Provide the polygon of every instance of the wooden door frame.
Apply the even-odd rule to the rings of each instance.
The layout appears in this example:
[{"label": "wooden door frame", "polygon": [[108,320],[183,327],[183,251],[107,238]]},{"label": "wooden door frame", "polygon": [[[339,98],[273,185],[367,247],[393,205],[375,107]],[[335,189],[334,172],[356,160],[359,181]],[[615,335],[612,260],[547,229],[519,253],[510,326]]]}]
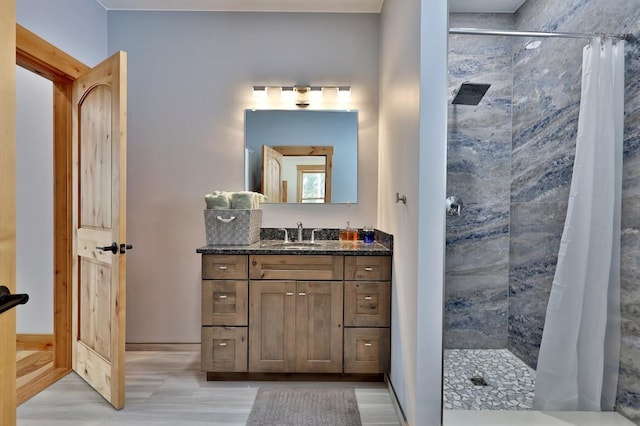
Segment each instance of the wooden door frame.
[{"label": "wooden door frame", "polygon": [[[16,144],[16,121],[15,117],[16,109],[15,82],[16,76],[13,55],[15,48],[15,0],[0,0],[0,112],[0,146],[2,154],[0,156],[0,285],[6,286],[13,294],[16,289],[16,215],[15,207],[16,201],[16,164],[15,160]],[[15,308],[0,315],[0,424],[11,426],[16,425],[16,391],[15,387],[16,365],[16,356],[15,347],[11,348],[11,342],[15,340],[16,322]]]},{"label": "wooden door frame", "polygon": [[53,82],[53,113],[54,201],[54,329],[54,368],[35,378],[18,390],[18,405],[47,387],[71,371],[72,293],[72,244],[73,240],[72,227],[72,89],[73,81],[91,68],[16,23],[16,64]]},{"label": "wooden door frame", "polygon": [[272,146],[273,149],[279,152],[284,156],[321,156],[325,157],[325,203],[331,203],[332,186],[333,150],[334,150],[332,146]]}]

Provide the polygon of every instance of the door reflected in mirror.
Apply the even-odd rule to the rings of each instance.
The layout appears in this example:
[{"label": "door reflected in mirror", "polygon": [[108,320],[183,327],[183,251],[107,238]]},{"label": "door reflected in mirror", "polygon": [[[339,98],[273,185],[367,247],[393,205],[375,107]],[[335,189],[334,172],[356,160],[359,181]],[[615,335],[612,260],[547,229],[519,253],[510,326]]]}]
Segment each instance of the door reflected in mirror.
[{"label": "door reflected in mirror", "polygon": [[260,192],[267,196],[267,203],[357,203],[357,111],[246,110],[245,118],[245,190]]}]

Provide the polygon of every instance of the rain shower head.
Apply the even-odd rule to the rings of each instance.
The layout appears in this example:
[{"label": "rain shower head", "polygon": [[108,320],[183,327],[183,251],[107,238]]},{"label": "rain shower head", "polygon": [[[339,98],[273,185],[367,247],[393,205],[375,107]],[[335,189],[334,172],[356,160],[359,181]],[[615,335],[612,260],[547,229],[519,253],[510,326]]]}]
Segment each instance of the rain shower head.
[{"label": "rain shower head", "polygon": [[462,83],[455,96],[451,104],[470,105],[478,105],[480,101],[486,93],[490,86],[490,84]]}]

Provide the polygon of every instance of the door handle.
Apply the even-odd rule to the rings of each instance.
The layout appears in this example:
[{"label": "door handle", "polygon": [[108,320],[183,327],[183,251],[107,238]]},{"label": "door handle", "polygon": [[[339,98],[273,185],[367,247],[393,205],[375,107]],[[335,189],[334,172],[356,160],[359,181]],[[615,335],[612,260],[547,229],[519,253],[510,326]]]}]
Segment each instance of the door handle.
[{"label": "door handle", "polygon": [[110,246],[98,247],[95,248],[98,249],[102,251],[110,251],[114,254],[116,254],[118,251],[118,246],[116,242],[113,242]]},{"label": "door handle", "polygon": [[0,286],[0,314],[11,309],[20,304],[26,304],[29,298],[28,294],[11,294],[9,289],[5,286]]},{"label": "door handle", "polygon": [[129,244],[125,244],[123,243],[119,245],[119,248],[117,242],[113,242],[110,246],[98,247],[95,248],[102,251],[110,251],[114,254],[120,253],[121,254],[125,254],[126,250],[130,250],[133,249],[133,246]]}]

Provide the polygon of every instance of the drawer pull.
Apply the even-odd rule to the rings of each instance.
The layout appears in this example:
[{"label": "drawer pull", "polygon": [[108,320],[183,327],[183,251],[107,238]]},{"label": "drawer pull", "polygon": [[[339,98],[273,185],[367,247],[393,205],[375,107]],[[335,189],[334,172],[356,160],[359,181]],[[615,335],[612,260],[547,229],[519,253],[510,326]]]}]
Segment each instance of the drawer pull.
[{"label": "drawer pull", "polygon": [[368,272],[369,272],[373,271],[373,267],[365,267],[364,270]]},{"label": "drawer pull", "polygon": [[286,295],[288,296],[292,296],[295,294],[292,292],[286,292]]},{"label": "drawer pull", "polygon": [[219,268],[218,266],[219,270],[227,270],[227,266],[219,266]]},{"label": "drawer pull", "polygon": [[371,347],[372,345],[372,343],[364,343],[364,346],[367,347]]},{"label": "drawer pull", "polygon": [[221,342],[223,343],[219,343],[219,346],[223,346],[221,347],[227,346],[227,343],[225,342]]},{"label": "drawer pull", "polygon": [[225,294],[221,294],[223,295],[219,295],[219,299],[227,299],[228,296]]},{"label": "drawer pull", "polygon": [[372,300],[372,296],[365,296],[364,299],[367,300]]},{"label": "drawer pull", "polygon": [[306,292],[299,292],[299,296],[306,296]]}]

